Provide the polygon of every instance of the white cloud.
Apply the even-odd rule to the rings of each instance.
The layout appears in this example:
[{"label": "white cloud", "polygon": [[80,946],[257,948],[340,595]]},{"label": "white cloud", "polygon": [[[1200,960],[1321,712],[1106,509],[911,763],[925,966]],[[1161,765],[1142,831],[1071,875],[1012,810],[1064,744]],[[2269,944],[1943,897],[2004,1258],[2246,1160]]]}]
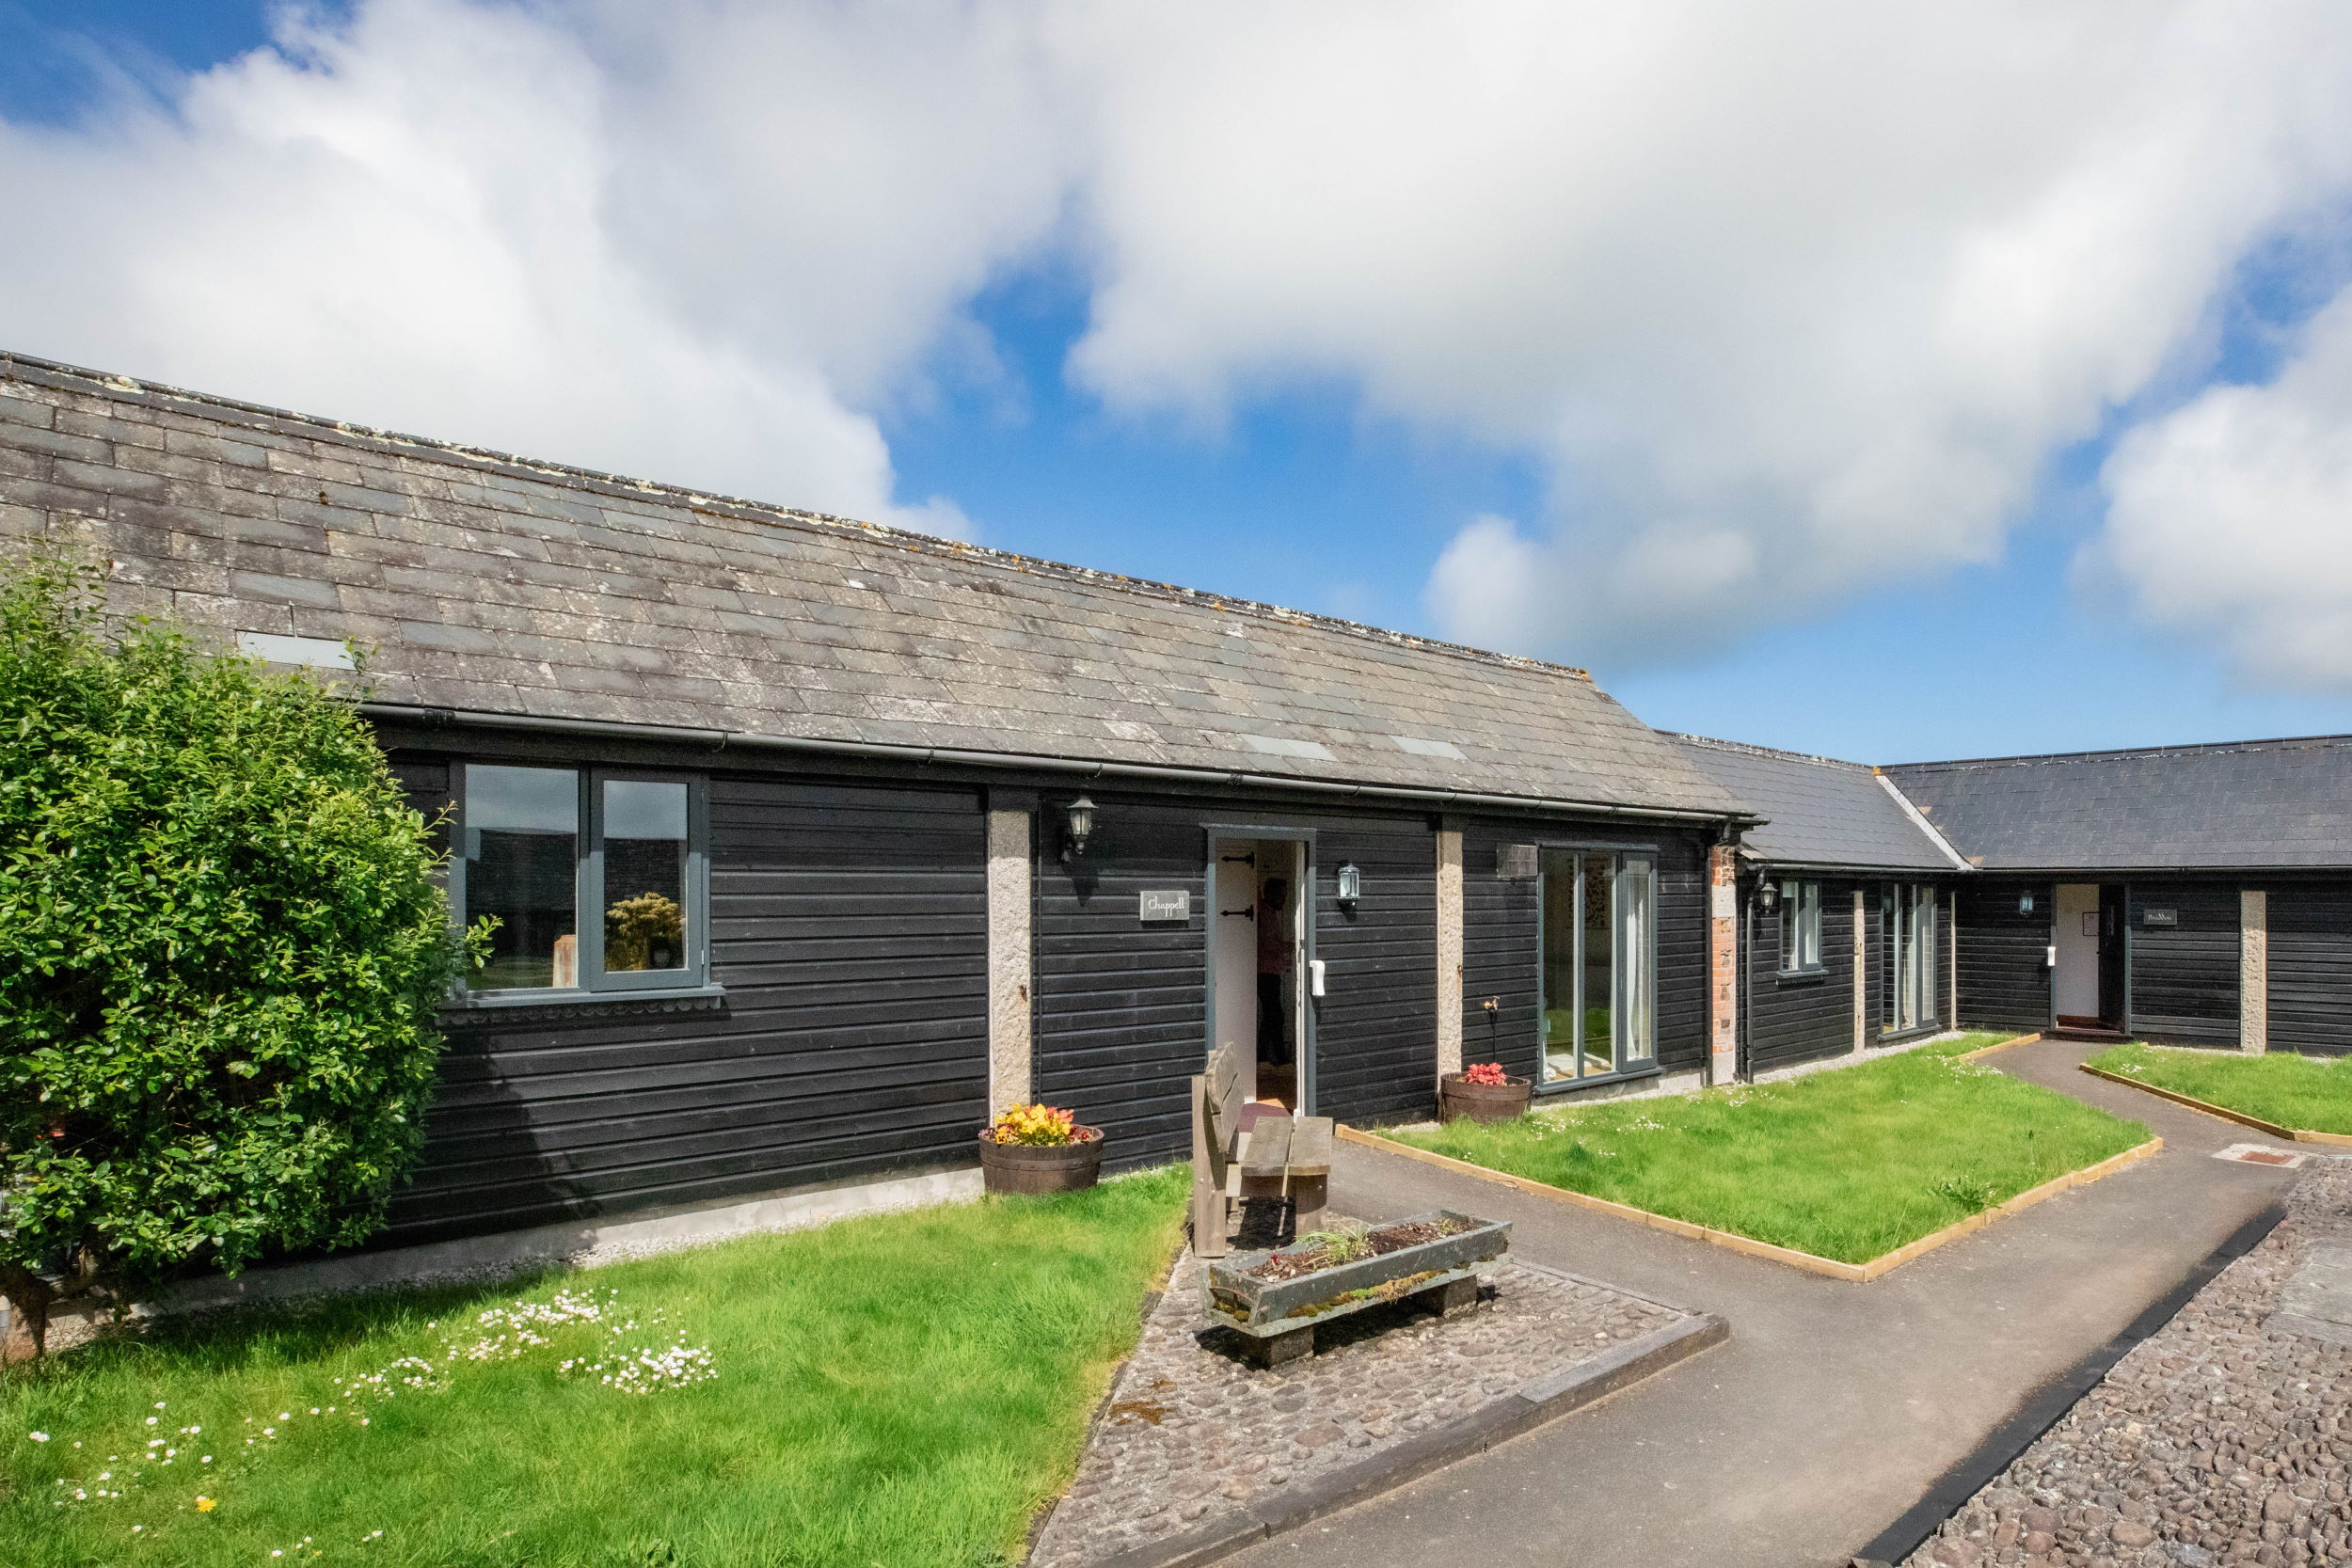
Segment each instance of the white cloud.
[{"label": "white cloud", "polygon": [[2217,643],[2242,676],[2263,684],[2307,689],[2352,689],[2352,290],[2346,290],[2309,324],[2296,356],[2270,385],[2215,387],[2168,417],[2130,433],[2118,446],[2102,474],[2111,499],[2107,531],[2085,567],[2122,582],[2149,621]]},{"label": "white cloud", "polygon": [[1470,524],[1430,580],[1431,609],[1456,634],[1575,657],[1692,647],[1890,578],[1993,556],[2052,450],[2089,434],[2189,341],[2249,245],[2343,190],[2352,165],[2352,30],[2335,6],[2120,1],[1862,8],[1844,4],[1608,6],[1526,0],[1460,8],[1338,3],[1089,8],[1058,40],[1098,94],[1091,203],[1104,250],[1095,321],[1074,368],[1114,400],[1214,417],[1232,400],[1290,376],[1355,376],[1374,409],[1543,453],[1559,480],[1552,513],[1506,540],[1492,519]]},{"label": "white cloud", "polygon": [[1035,168],[1039,134],[1011,83],[957,93],[952,82],[998,83],[1002,32],[946,5],[901,11],[889,39],[872,15],[824,8],[767,17],[749,8],[676,7],[658,31],[612,16],[443,0],[370,0],[347,25],[289,14],[279,45],[195,77],[170,103],[121,97],[70,132],[0,126],[0,199],[28,221],[0,251],[0,339],[14,347],[352,420],[934,531],[969,531],[951,500],[899,507],[872,402],[932,341],[995,258],[1055,219],[1058,185]]},{"label": "white cloud", "polygon": [[2352,27],[2334,0],[1994,0],[1969,7],[1497,0],[1468,9],[1405,0],[1232,0],[1106,7],[1086,0],[358,0],[351,21],[290,20],[281,44],[146,99],[124,95],[69,131],[0,126],[0,199],[24,219],[0,249],[0,342],[269,402],[930,529],[965,529],[952,499],[899,499],[877,413],[922,391],[925,368],[990,353],[965,314],[977,291],[1008,269],[1076,256],[1094,293],[1071,372],[1118,406],[1205,420],[1297,381],[1355,384],[1371,416],[1534,455],[1553,482],[1541,515],[1468,524],[1428,578],[1431,610],[1454,636],[1586,660],[1695,648],[1873,586],[1994,555],[2050,455],[2194,356],[2249,249],[2343,202],[2352,184]]}]

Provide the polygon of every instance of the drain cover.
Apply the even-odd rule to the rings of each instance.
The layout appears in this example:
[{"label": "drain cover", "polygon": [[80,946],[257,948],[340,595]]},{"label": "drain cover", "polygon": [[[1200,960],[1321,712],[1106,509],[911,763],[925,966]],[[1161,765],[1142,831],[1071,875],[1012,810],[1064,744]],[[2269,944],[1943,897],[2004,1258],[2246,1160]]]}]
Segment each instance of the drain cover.
[{"label": "drain cover", "polygon": [[2308,1157],[2303,1153],[2290,1152],[2271,1146],[2249,1142],[2234,1144],[2216,1153],[2215,1158],[2259,1165],[2290,1168],[2300,1166]]},{"label": "drain cover", "polygon": [[2341,1345],[2352,1345],[2352,1249],[2314,1246],[2290,1279],[2280,1297],[2278,1310],[2265,1325],[2274,1331],[2294,1333]]}]

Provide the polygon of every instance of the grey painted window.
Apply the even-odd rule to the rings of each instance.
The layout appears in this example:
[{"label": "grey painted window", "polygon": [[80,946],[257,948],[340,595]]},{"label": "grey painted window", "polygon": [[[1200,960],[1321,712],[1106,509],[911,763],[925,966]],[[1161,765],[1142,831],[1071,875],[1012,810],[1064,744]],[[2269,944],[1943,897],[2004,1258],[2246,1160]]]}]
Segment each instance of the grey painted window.
[{"label": "grey painted window", "polygon": [[1540,854],[1542,947],[1540,984],[1541,1083],[1558,1085],[1644,1069],[1654,1062],[1657,875],[1654,858],[1646,854],[1582,851],[1546,847]]},{"label": "grey painted window", "polygon": [[1936,954],[1938,949],[1936,890],[1928,884],[1890,884],[1882,897],[1882,925],[1883,932],[1884,1033],[1897,1034],[1932,1027],[1937,1022]]},{"label": "grey painted window", "polygon": [[610,770],[467,764],[461,770],[462,854],[452,879],[452,894],[460,920],[492,919],[490,958],[468,981],[470,991],[609,991],[703,985],[707,975],[707,883],[704,794],[700,780]]}]

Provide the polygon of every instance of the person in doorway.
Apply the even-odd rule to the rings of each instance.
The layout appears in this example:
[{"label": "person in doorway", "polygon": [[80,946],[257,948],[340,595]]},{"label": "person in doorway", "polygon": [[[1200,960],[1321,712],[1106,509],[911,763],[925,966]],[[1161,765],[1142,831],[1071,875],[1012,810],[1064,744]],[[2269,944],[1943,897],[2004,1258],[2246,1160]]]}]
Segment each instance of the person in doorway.
[{"label": "person in doorway", "polygon": [[1258,1035],[1260,1062],[1276,1067],[1292,1064],[1293,1050],[1283,990],[1294,961],[1294,942],[1286,911],[1288,889],[1285,878],[1269,878],[1262,884],[1255,920],[1258,952]]}]

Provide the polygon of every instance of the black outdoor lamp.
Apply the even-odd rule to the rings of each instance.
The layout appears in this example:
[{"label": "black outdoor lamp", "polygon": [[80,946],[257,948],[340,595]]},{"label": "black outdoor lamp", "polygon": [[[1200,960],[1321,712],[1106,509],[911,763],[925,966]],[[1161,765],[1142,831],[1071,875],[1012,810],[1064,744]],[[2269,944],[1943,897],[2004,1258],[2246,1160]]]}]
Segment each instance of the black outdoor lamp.
[{"label": "black outdoor lamp", "polygon": [[1359,900],[1361,894],[1361,872],[1352,862],[1340,865],[1335,874],[1336,889],[1335,897],[1338,902],[1352,906]]},{"label": "black outdoor lamp", "polygon": [[1092,831],[1095,805],[1089,797],[1082,795],[1065,805],[1063,815],[1064,839],[1060,859],[1067,861],[1084,856]]},{"label": "black outdoor lamp", "polygon": [[2019,900],[2019,912],[2024,915],[2033,912],[2035,906],[2035,896],[2030,891],[2020,894]]},{"label": "black outdoor lamp", "polygon": [[1778,901],[1780,890],[1776,879],[1768,877],[1760,879],[1757,892],[1760,907],[1768,913],[1774,910]]}]

